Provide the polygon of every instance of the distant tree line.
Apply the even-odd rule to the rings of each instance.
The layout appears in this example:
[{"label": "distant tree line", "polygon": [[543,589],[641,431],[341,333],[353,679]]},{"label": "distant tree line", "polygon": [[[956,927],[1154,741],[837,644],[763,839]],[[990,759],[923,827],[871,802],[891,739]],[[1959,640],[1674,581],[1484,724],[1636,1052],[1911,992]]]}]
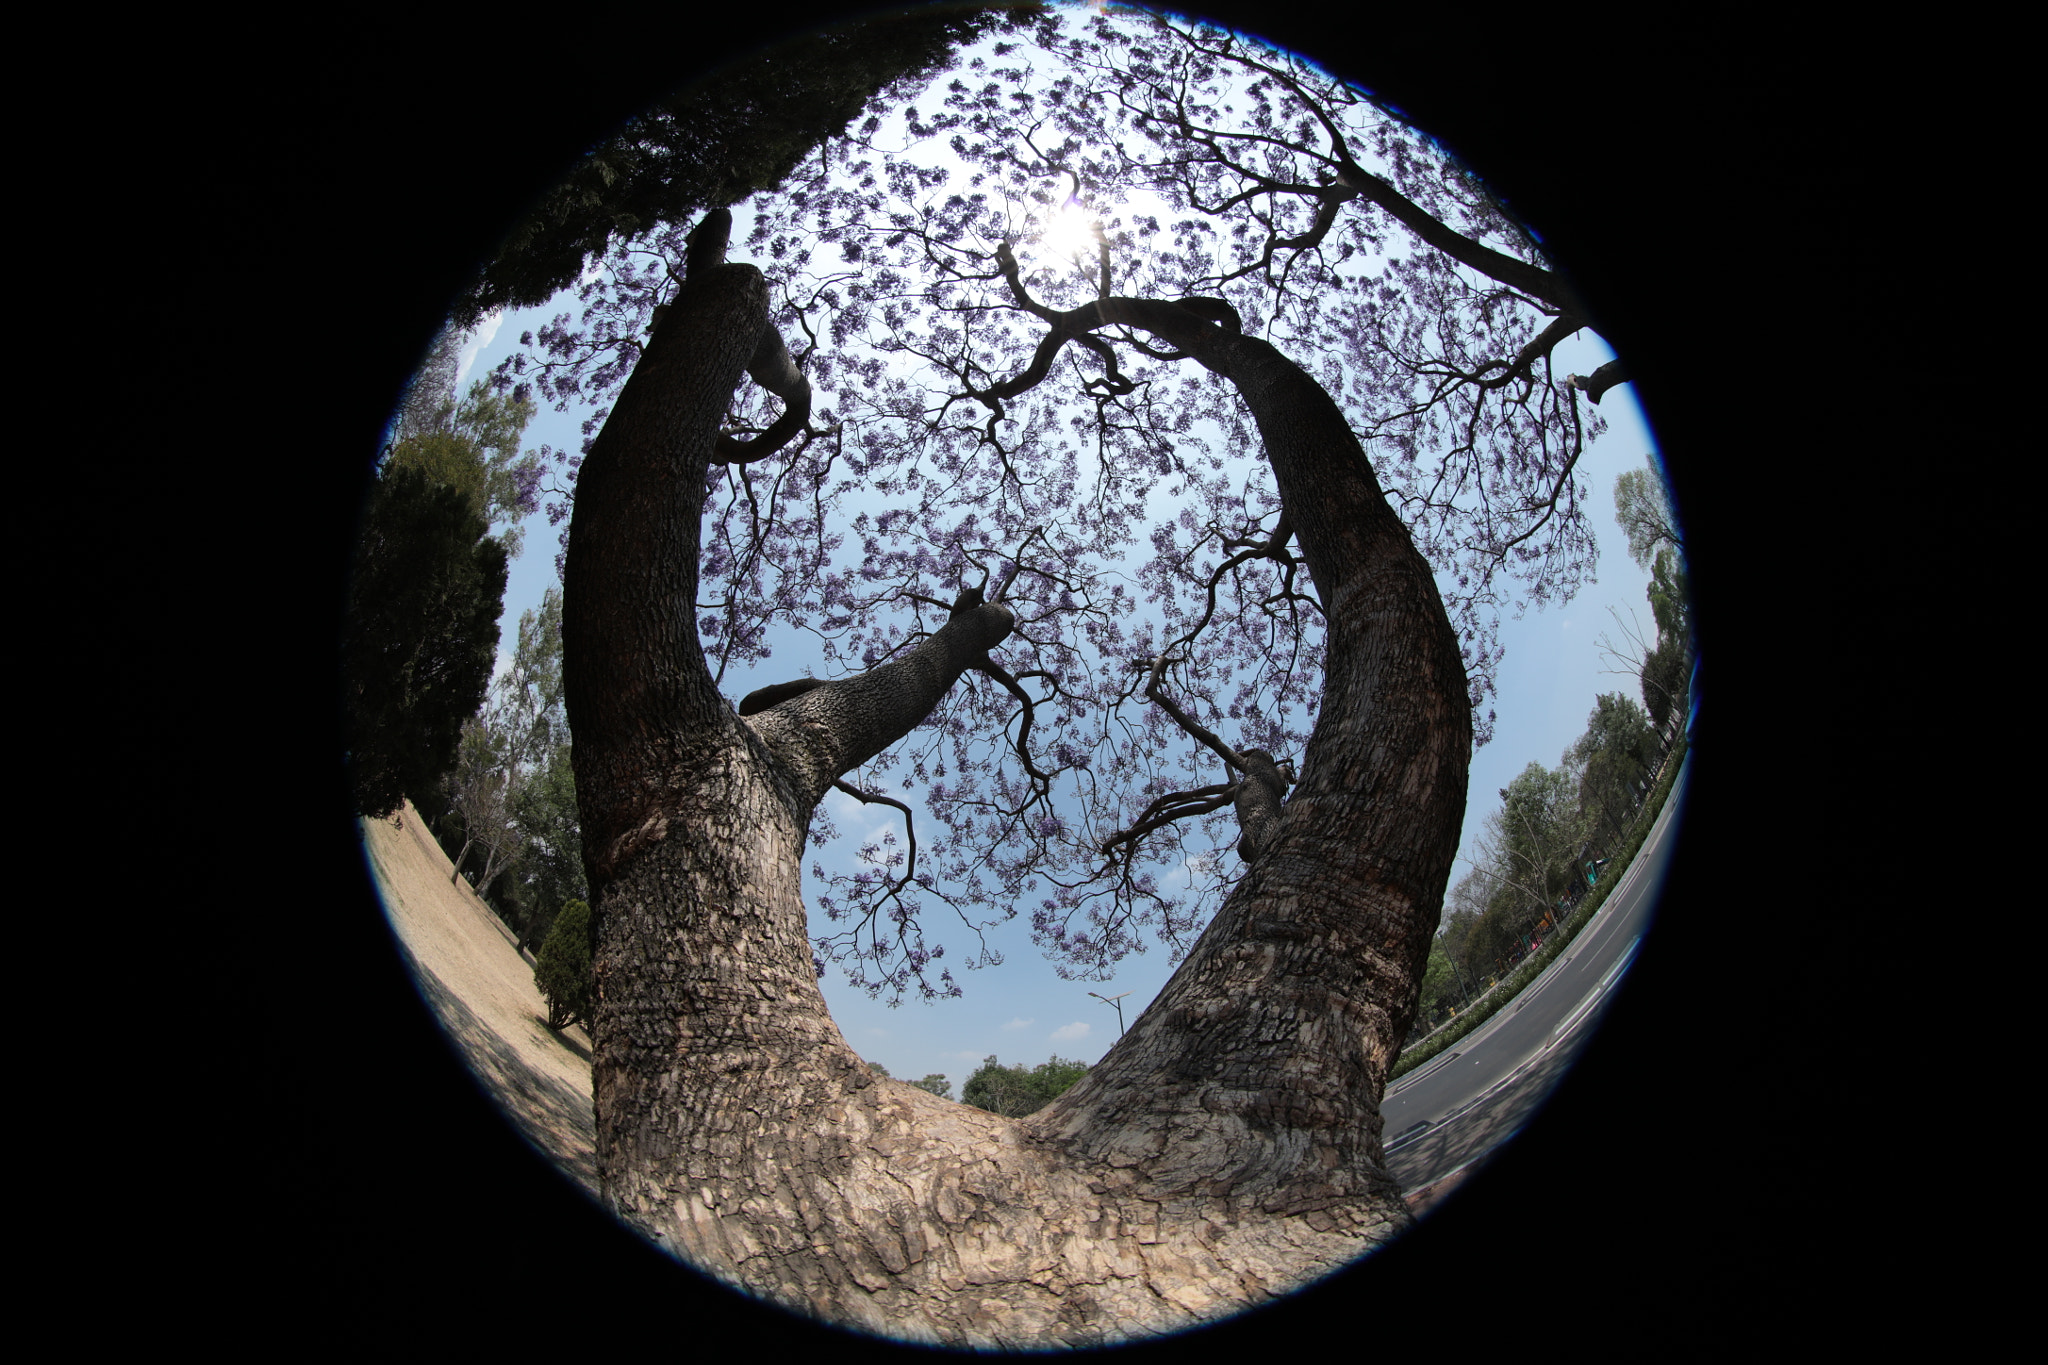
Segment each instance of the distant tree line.
[{"label": "distant tree line", "polygon": [[[541,948],[563,907],[586,897],[561,679],[561,595],[553,589],[521,618],[509,666],[493,684],[508,566],[520,551],[519,522],[537,508],[543,453],[520,448],[535,406],[523,393],[499,394],[480,382],[458,394],[456,361],[462,333],[451,328],[435,343],[396,416],[365,511],[341,644],[347,766],[355,810],[364,817],[387,818],[409,797],[455,866],[514,930],[523,949]],[[565,995],[550,1008],[567,1022],[583,1011]]]},{"label": "distant tree line", "polygon": [[1533,761],[1498,795],[1500,806],[1488,816],[1471,870],[1450,889],[1442,925],[1432,943],[1424,978],[1417,1033],[1441,1022],[1506,974],[1559,925],[1606,869],[1609,853],[1621,845],[1633,817],[1653,784],[1667,748],[1643,708],[1619,693],[1598,696],[1585,732],[1565,751],[1555,769]]},{"label": "distant tree line", "polygon": [[1501,805],[1488,817],[1472,869],[1451,888],[1427,964],[1415,1033],[1433,1027],[1505,975],[1554,930],[1605,870],[1608,853],[1620,846],[1686,716],[1694,649],[1682,540],[1668,492],[1653,466],[1620,474],[1615,485],[1616,518],[1635,562],[1652,576],[1646,592],[1658,632],[1655,647],[1636,637],[1625,648],[1603,638],[1606,654],[1640,682],[1642,706],[1620,693],[1598,695],[1585,731],[1550,769],[1534,761],[1497,795]]},{"label": "distant tree line", "polygon": [[1690,705],[1690,685],[1696,654],[1682,535],[1666,486],[1653,466],[1620,474],[1615,485],[1616,519],[1626,535],[1631,558],[1652,576],[1646,592],[1655,628],[1654,645],[1638,629],[1629,629],[1621,646],[1603,636],[1602,647],[1623,671],[1637,676],[1650,720],[1667,738],[1683,727]]},{"label": "distant tree line", "polygon": [[[1039,1110],[1077,1083],[1089,1070],[1087,1063],[1055,1056],[1031,1069],[1021,1064],[1003,1066],[996,1055],[989,1055],[962,1086],[961,1102],[1006,1117],[1022,1117]],[[943,1074],[933,1073],[909,1083],[947,1100],[952,1098],[950,1080]],[[869,1067],[885,1078],[891,1074],[883,1065],[869,1061]]]},{"label": "distant tree line", "polygon": [[1075,1060],[1052,1057],[1045,1063],[1029,1069],[1020,1064],[1004,1067],[995,1055],[989,1055],[962,1087],[962,1102],[1007,1117],[1023,1117],[1040,1109],[1078,1082],[1089,1070],[1088,1065]]}]

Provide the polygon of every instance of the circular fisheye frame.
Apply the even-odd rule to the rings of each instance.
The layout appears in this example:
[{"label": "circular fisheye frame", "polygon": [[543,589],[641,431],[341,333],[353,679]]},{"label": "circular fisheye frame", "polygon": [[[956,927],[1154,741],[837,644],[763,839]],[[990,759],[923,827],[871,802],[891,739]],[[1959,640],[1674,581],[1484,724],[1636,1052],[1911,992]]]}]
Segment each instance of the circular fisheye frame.
[{"label": "circular fisheye frame", "polygon": [[1456,159],[1368,92],[1246,34],[1135,10],[927,8],[874,15],[758,53],[669,95],[543,197],[479,271],[393,416],[365,520],[349,611],[350,768],[370,867],[423,997],[524,1139],[628,1229],[699,1273],[792,1312],[878,1337],[982,1350],[1106,1346],[1225,1320],[1332,1274],[1400,1238],[1531,1119],[1587,1040],[1644,942],[1682,803],[1699,676],[1682,531],[1628,375],[1532,234]]}]

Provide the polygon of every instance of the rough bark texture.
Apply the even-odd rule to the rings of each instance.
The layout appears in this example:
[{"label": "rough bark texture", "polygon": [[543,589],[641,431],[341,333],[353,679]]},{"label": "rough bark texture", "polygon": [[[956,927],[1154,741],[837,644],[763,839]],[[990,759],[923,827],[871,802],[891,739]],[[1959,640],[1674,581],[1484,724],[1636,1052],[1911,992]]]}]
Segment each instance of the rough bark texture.
[{"label": "rough bark texture", "polygon": [[1238,755],[1245,765],[1245,778],[1238,784],[1233,799],[1242,834],[1236,849],[1246,863],[1257,861],[1277,831],[1286,790],[1291,783],[1290,776],[1282,772],[1269,752],[1252,748]]},{"label": "rough bark texture", "polygon": [[1006,608],[969,604],[907,657],[863,676],[775,693],[742,720],[712,688],[695,634],[693,605],[701,496],[721,417],[766,328],[764,285],[752,267],[705,263],[671,306],[583,468],[565,574],[565,682],[598,946],[593,1040],[598,1159],[606,1199],[622,1219],[702,1270],[797,1310],[886,1334],[972,1346],[1082,1345],[1171,1330],[1243,1308],[1343,1265],[1403,1229],[1409,1218],[1381,1155],[1378,1097],[1409,1021],[1462,819],[1470,727],[1460,655],[1428,570],[1382,497],[1361,449],[1326,393],[1281,355],[1197,307],[1107,299],[1055,324],[1070,337],[1114,320],[1148,327],[1234,381],[1254,413],[1330,622],[1326,699],[1291,802],[1259,815],[1248,874],[1164,992],[1084,1081],[1029,1120],[1005,1120],[875,1075],[842,1040],[817,987],[799,894],[801,855],[812,808],[834,779],[905,734],[1011,627]]}]

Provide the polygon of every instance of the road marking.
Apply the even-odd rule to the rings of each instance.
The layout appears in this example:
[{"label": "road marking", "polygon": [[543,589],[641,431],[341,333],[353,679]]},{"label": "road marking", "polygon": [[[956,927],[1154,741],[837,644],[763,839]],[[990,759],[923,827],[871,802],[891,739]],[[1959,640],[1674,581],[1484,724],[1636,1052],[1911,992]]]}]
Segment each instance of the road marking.
[{"label": "road marking", "polygon": [[1600,1002],[1632,963],[1641,939],[1640,933],[1632,938],[1600,981],[1575,1010],[1557,1026],[1543,1050],[1547,1051],[1576,1028]]},{"label": "road marking", "polygon": [[1383,1148],[1383,1155],[1389,1155],[1416,1140],[1434,1126],[1430,1120],[1422,1120],[1406,1130]]},{"label": "road marking", "polygon": [[1461,1051],[1453,1051],[1441,1057],[1433,1060],[1417,1071],[1402,1078],[1401,1082],[1392,1089],[1388,1091],[1386,1097],[1390,1098],[1400,1093],[1406,1088],[1461,1055]]}]

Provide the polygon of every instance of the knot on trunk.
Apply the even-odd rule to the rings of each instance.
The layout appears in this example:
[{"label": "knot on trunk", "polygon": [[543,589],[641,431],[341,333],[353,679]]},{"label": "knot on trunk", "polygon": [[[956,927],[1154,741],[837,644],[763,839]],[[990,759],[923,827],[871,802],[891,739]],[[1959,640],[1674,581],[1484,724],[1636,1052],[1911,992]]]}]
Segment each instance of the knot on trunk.
[{"label": "knot on trunk", "polygon": [[1279,764],[1268,751],[1253,749],[1240,752],[1239,756],[1246,775],[1239,784],[1234,799],[1241,829],[1237,850],[1246,863],[1254,862],[1270,844],[1278,828],[1285,791],[1294,781],[1292,763]]}]

